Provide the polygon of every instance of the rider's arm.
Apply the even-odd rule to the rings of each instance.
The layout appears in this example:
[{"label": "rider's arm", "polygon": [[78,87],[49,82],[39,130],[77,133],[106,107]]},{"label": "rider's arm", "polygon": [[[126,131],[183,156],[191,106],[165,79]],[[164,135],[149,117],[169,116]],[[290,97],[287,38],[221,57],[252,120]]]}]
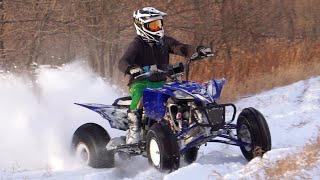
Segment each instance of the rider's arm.
[{"label": "rider's arm", "polygon": [[128,73],[131,68],[132,67],[136,64],[135,63],[134,61],[137,55],[138,51],[139,44],[138,44],[136,40],[133,40],[129,45],[127,49],[123,55],[120,59],[118,63],[118,67],[120,71],[126,74]]},{"label": "rider's arm", "polygon": [[171,53],[179,55],[186,57],[190,57],[195,53],[199,53],[199,55],[204,56],[209,55],[209,54],[213,55],[211,48],[200,45],[201,46],[193,46],[186,44],[184,44],[178,41],[171,37],[167,36],[165,36],[165,41],[169,48],[169,53]]},{"label": "rider's arm", "polygon": [[196,46],[192,46],[187,44],[184,44],[169,36],[165,36],[165,41],[168,46],[169,50],[169,54],[170,53],[186,57],[191,57],[194,53],[198,52],[196,51],[197,47]]}]

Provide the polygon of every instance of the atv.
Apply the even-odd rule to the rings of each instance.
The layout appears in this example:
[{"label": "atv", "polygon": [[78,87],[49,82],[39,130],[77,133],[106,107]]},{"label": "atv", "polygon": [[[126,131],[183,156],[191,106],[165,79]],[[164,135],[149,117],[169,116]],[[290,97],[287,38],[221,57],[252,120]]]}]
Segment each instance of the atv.
[{"label": "atv", "polygon": [[[162,73],[166,74],[169,80],[162,87],[155,89],[146,88],[143,93],[143,110],[141,120],[142,131],[141,132],[142,138],[140,142],[133,144],[125,144],[125,137],[119,137],[120,145],[110,148],[106,147],[110,139],[109,132],[100,128],[96,129],[92,128],[92,124],[85,124],[84,127],[79,127],[73,136],[72,143],[73,150],[78,158],[90,166],[98,168],[109,167],[114,167],[115,155],[117,153],[123,157],[129,157],[137,155],[141,155],[148,158],[149,163],[158,170],[163,171],[172,171],[178,169],[180,165],[180,159],[183,159],[187,164],[196,161],[199,148],[206,143],[213,142],[239,146],[242,153],[247,160],[250,160],[257,156],[261,156],[271,149],[271,138],[268,125],[264,117],[259,111],[252,107],[246,108],[238,115],[236,123],[234,123],[236,112],[236,105],[229,103],[218,103],[225,80],[226,79],[213,79],[202,84],[188,80],[189,68],[192,61],[208,57],[195,53],[189,60],[188,58],[186,65],[180,63],[168,66],[167,70],[148,71],[136,77],[136,78],[149,76],[154,73]],[[115,128],[121,130],[126,131],[128,127],[127,112],[129,109],[131,97],[123,97],[115,100],[112,105],[80,103],[75,104],[89,109],[99,114],[110,123],[111,128]],[[186,80],[181,80],[185,69],[186,73]]]}]

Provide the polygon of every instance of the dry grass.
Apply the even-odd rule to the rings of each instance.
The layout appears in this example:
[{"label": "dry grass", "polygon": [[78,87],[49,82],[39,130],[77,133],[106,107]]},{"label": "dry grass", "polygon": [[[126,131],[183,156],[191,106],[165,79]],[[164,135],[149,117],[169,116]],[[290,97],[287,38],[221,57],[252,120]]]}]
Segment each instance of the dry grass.
[{"label": "dry grass", "polygon": [[233,100],[237,99],[242,96],[246,96],[251,95],[268,90],[273,89],[271,88],[278,87],[288,85],[298,81],[307,79],[312,76],[320,74],[320,63],[313,62],[309,67],[304,69],[302,65],[290,65],[286,67],[282,67],[278,68],[275,72],[271,74],[265,73],[257,73],[253,76],[243,77],[245,78],[241,81],[231,79],[227,84],[222,95],[222,99],[227,100]]},{"label": "dry grass", "polygon": [[289,46],[286,42],[280,42],[273,40],[269,40],[253,53],[253,52],[242,51],[238,49],[234,50],[232,59],[226,59],[222,56],[217,57],[215,60],[205,60],[202,62],[198,62],[193,65],[191,73],[192,80],[200,82],[213,78],[220,78],[224,77],[227,79],[227,83],[222,94],[222,101],[228,101],[235,100],[242,96],[246,96],[254,94],[280,86],[288,85],[295,82],[309,78],[311,76],[320,75],[320,45],[318,42],[308,41],[302,41],[290,44]]},{"label": "dry grass", "polygon": [[305,170],[310,170],[314,168],[319,165],[320,157],[320,151],[319,153],[320,145],[320,134],[316,140],[307,144],[299,151],[291,154],[286,154],[286,156],[278,161],[272,162],[267,159],[263,158],[248,166],[245,166],[244,170],[242,174],[244,175],[241,179],[252,179],[252,178],[260,180],[261,179],[272,180],[277,179],[275,180],[290,179],[297,179],[298,176],[300,180],[301,179],[312,179],[310,174],[305,173]]},{"label": "dry grass", "polygon": [[[265,171],[268,178],[269,179],[280,179],[285,178],[283,179],[291,178],[294,176],[306,176],[305,174],[301,174],[301,170],[304,169],[309,169],[313,168],[320,159],[320,155],[319,151],[320,147],[320,137],[319,135],[315,143],[310,143],[304,146],[304,147],[301,152],[299,152],[295,154],[293,154],[289,157],[288,158],[277,161],[274,165],[270,167],[266,167]],[[307,179],[311,177],[306,177]]]},{"label": "dry grass", "polygon": [[213,179],[222,180],[223,178],[223,176],[218,172],[214,170],[211,170],[213,171],[209,174],[208,179]]}]

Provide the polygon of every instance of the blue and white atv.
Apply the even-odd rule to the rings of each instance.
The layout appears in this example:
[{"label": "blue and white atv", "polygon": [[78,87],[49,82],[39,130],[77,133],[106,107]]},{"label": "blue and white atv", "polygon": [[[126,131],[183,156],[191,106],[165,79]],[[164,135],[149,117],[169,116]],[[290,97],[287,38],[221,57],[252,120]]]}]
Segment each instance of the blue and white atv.
[{"label": "blue and white atv", "polygon": [[[161,87],[156,89],[152,89],[146,88],[143,93],[143,111],[141,125],[142,129],[141,133],[142,139],[139,143],[127,145],[123,144],[107,150],[106,145],[110,140],[110,136],[106,129],[94,128],[92,124],[86,124],[78,128],[73,137],[72,146],[75,153],[81,160],[90,166],[99,168],[104,167],[114,167],[114,153],[129,155],[142,155],[148,158],[150,164],[161,171],[171,171],[179,168],[180,164],[180,157],[187,163],[191,163],[195,161],[197,157],[199,147],[209,142],[216,142],[239,146],[245,158],[249,160],[257,156],[261,156],[271,149],[271,138],[268,125],[263,115],[257,110],[251,107],[244,109],[239,115],[235,124],[236,108],[234,104],[222,104],[218,103],[221,91],[225,82],[225,79],[211,80],[203,84],[196,83],[188,80],[189,65],[193,60],[205,58],[196,53],[187,62],[186,67],[181,63],[169,67],[167,71],[149,71],[139,76],[148,76],[153,73],[165,73],[170,80]],[[131,101],[131,97],[125,97],[114,100],[116,101],[111,105],[95,104],[84,104],[74,103],[98,113],[104,118],[109,121],[111,127],[125,131],[128,129],[127,113]],[[186,81],[182,80],[184,69],[186,69],[187,77]]]}]

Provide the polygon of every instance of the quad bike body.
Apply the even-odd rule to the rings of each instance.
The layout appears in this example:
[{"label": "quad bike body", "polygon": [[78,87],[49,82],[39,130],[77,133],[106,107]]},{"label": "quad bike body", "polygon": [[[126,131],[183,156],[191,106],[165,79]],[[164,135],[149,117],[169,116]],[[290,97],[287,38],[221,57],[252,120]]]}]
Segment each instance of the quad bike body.
[{"label": "quad bike body", "polygon": [[[126,145],[122,144],[107,150],[106,145],[110,138],[106,132],[103,138],[91,132],[75,132],[73,143],[74,151],[89,165],[95,167],[112,167],[114,160],[113,154],[117,153],[129,155],[142,155],[147,157],[150,164],[161,171],[171,171],[179,168],[180,164],[180,158],[183,158],[185,162],[190,163],[196,160],[199,147],[210,142],[215,142],[238,146],[247,160],[260,156],[271,149],[271,138],[268,125],[263,115],[257,110],[251,107],[243,109],[238,116],[236,123],[234,123],[236,115],[236,108],[234,104],[228,103],[219,104],[219,98],[222,90],[225,83],[225,79],[213,79],[202,84],[196,82],[188,81],[188,72],[190,63],[195,59],[205,58],[196,53],[188,61],[186,66],[187,80],[182,80],[182,76],[185,68],[182,63],[169,66],[168,71],[146,72],[139,77],[148,76],[152,73],[164,73],[172,80],[165,83],[162,87],[155,89],[146,88],[143,93],[143,110],[141,122],[142,132],[141,130],[142,139],[139,143]],[[115,100],[112,105],[75,103],[98,113],[109,122],[111,127],[125,131],[128,129],[127,111],[129,110],[131,99],[130,97],[123,97]]]}]

